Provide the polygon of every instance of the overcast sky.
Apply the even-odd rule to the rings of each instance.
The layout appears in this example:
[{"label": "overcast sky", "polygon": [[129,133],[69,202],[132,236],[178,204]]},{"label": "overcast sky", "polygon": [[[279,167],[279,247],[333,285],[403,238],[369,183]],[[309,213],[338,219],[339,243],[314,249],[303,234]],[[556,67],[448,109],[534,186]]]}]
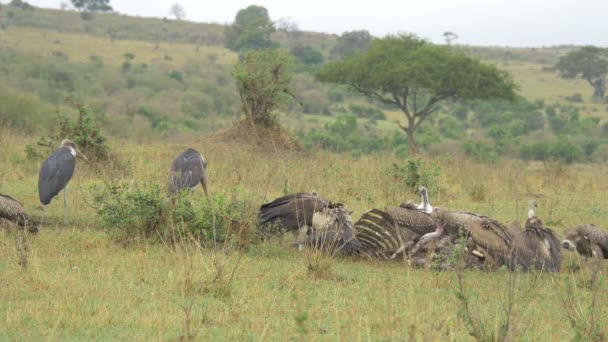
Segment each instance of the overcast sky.
[{"label": "overcast sky", "polygon": [[[341,34],[345,31],[366,29],[376,36],[382,36],[388,33],[411,32],[435,42],[443,42],[443,32],[450,31],[459,34],[458,44],[535,47],[567,44],[608,46],[608,0],[376,0],[372,1],[310,0],[301,1],[275,0],[246,1],[240,0],[111,0],[110,4],[118,13],[142,16],[168,17],[171,5],[177,1],[185,8],[188,20],[203,22],[228,23],[232,22],[238,10],[253,4],[267,7],[272,20],[289,18],[297,24],[301,30]],[[33,5],[41,7],[59,8],[61,2],[69,2],[69,0],[25,0]]]}]

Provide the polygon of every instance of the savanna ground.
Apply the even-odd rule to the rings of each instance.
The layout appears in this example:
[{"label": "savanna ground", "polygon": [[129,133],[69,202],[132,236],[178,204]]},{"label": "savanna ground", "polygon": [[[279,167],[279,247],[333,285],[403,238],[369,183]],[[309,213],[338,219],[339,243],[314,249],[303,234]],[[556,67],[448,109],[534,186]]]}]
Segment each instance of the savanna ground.
[{"label": "savanna ground", "polygon": [[[206,246],[202,249],[189,240],[175,245],[143,240],[124,244],[99,226],[92,199],[93,186],[121,181],[144,181],[165,186],[171,160],[187,146],[198,148],[209,162],[208,173],[211,194],[240,192],[254,208],[280,195],[291,192],[316,190],[325,197],[347,205],[356,220],[364,211],[416,197],[390,170],[392,164],[405,162],[388,155],[373,155],[356,158],[319,152],[259,152],[242,145],[227,145],[201,140],[184,143],[158,143],[145,145],[113,140],[114,158],[122,162],[118,171],[107,165],[90,165],[80,162],[68,190],[70,225],[64,226],[61,194],[48,207],[45,227],[24,242],[19,234],[4,232],[0,235],[0,327],[0,340],[175,340],[180,339],[307,340],[470,340],[472,327],[486,331],[480,339],[497,340],[511,306],[508,338],[518,340],[590,340],[591,325],[600,326],[595,332],[596,339],[607,339],[608,313],[605,265],[595,274],[590,263],[566,251],[563,270],[557,274],[490,271],[438,272],[426,269],[414,269],[403,263],[382,263],[344,258],[331,259],[311,252],[297,252],[288,247],[291,237],[265,241],[253,240],[243,248]],[[608,226],[606,165],[558,165],[509,162],[487,165],[446,157],[422,160],[427,167],[440,169],[435,191],[431,195],[432,204],[479,212],[506,222],[516,219],[523,221],[529,199],[537,198],[540,204],[537,214],[561,236],[566,228],[583,222]],[[36,191],[38,169],[43,160],[28,160],[22,147],[37,140],[3,129],[0,133],[0,192],[17,197],[37,220],[42,214]],[[464,320],[463,302],[469,303],[470,320]],[[462,275],[463,292],[458,289],[458,275]],[[201,189],[191,196],[203,197]]]}]

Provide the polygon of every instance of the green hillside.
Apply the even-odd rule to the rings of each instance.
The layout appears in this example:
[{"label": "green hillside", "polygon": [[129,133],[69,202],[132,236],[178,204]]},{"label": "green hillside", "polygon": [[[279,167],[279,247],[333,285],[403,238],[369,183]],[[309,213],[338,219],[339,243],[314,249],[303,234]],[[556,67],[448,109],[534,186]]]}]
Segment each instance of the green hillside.
[{"label": "green hillside", "polygon": [[[198,136],[227,126],[240,116],[240,106],[231,72],[237,57],[233,52],[223,47],[224,26],[163,19],[132,17],[115,14],[97,14],[85,21],[78,12],[40,9],[25,9],[5,5],[0,10],[0,59],[4,83],[0,87],[0,120],[9,125],[31,132],[45,132],[51,127],[58,112],[74,115],[75,111],[63,100],[67,95],[92,107],[102,120],[104,129],[113,136],[143,139],[189,135]],[[341,87],[319,83],[311,75],[315,68],[302,65],[293,85],[304,105],[291,104],[281,119],[308,146],[317,145],[335,151],[405,150],[400,146],[405,144],[395,120],[404,119],[398,111],[369,101]],[[545,123],[533,130],[541,129],[545,138],[564,134],[564,131],[552,131],[548,110],[576,121],[592,118],[585,127],[602,124],[608,116],[608,104],[591,102],[591,89],[584,81],[560,79],[551,67],[558,58],[574,47],[535,48],[531,49],[457,46],[471,55],[482,59],[510,72],[520,87],[520,95],[531,104],[536,103]],[[453,145],[452,140],[457,139],[460,150],[483,159],[502,154],[520,156],[523,152],[499,146],[534,142],[539,135],[528,130],[516,134],[507,141],[490,141],[493,147],[487,151],[475,151],[481,147],[466,145],[468,139],[493,139],[488,132],[499,123],[492,120],[480,122],[474,107],[480,108],[480,104],[466,104],[464,109],[459,104],[446,104],[442,110],[423,126],[419,135],[423,146],[433,147],[436,152],[445,151],[444,145]],[[282,47],[288,49],[298,46],[308,46],[320,51],[326,61],[334,58],[330,50],[336,43],[336,36],[319,33],[276,31],[271,38]],[[600,131],[588,132],[577,128],[568,132],[576,142],[576,135],[595,136],[594,146],[603,145],[603,135]],[[512,112],[517,109],[498,105],[482,106],[503,112],[492,114],[504,117],[505,110]],[[595,150],[576,160],[602,159],[604,155],[591,157]],[[354,124],[347,119],[335,120],[344,114],[357,116]],[[466,134],[446,134],[446,130],[462,129]],[[351,137],[345,130],[349,127],[356,133]],[[464,117],[453,114],[464,110]],[[341,129],[342,121],[350,123]],[[349,142],[338,144],[335,139]]]}]

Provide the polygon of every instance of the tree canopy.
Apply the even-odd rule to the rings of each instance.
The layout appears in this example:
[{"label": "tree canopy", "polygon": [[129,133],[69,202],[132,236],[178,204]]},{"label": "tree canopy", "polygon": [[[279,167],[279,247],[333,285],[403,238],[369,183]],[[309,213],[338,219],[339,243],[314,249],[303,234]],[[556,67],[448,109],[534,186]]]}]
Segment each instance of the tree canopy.
[{"label": "tree canopy", "polygon": [[608,49],[605,49],[592,46],[586,46],[576,50],[572,51],[561,57],[555,67],[563,78],[581,78],[587,81],[594,89],[594,96],[601,98],[605,96],[608,71]]},{"label": "tree canopy", "polygon": [[362,52],[366,50],[371,42],[373,38],[371,34],[366,30],[354,30],[356,31],[345,32],[338,38],[335,46],[333,47],[331,53],[341,58],[350,56],[358,52]]},{"label": "tree canopy", "polygon": [[176,2],[177,3],[172,4],[169,11],[169,14],[174,16],[176,20],[181,20],[185,19],[186,15],[186,13],[185,9],[181,4]]},{"label": "tree canopy", "polygon": [[226,35],[225,44],[227,48],[240,53],[254,49],[264,49],[273,47],[273,43],[270,39],[270,34],[275,31],[274,23],[270,20],[267,9],[261,6],[252,5],[244,9],[239,10],[233,23],[226,28]]},{"label": "tree canopy", "polygon": [[233,73],[241,101],[242,111],[255,126],[271,127],[276,123],[275,110],[286,104],[290,98],[297,98],[290,89],[294,71],[292,58],[285,50],[252,50],[243,54],[239,61],[235,66]]},{"label": "tree canopy", "polygon": [[438,109],[441,101],[448,99],[482,99],[501,98],[511,100],[515,98],[516,85],[508,73],[488,64],[483,63],[445,46],[434,45],[413,35],[396,35],[374,40],[366,52],[324,65],[316,75],[319,80],[349,85],[358,92],[371,98],[397,107],[403,112],[407,120],[406,126],[397,120],[399,127],[407,134],[410,153],[417,153],[417,148],[413,133],[426,118]]},{"label": "tree canopy", "polygon": [[101,12],[112,11],[113,9],[109,4],[110,0],[71,0],[73,6],[77,9],[81,11],[94,12]]}]

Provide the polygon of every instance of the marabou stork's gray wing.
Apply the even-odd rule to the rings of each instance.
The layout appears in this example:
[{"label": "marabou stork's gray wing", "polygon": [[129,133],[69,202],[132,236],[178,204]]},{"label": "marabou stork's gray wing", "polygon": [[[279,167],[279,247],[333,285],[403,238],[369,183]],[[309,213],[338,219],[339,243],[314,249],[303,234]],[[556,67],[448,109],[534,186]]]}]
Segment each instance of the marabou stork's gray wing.
[{"label": "marabou stork's gray wing", "polygon": [[313,213],[329,206],[331,202],[314,194],[308,193],[296,193],[280,197],[272,201],[261,206],[259,214],[259,219],[261,224],[267,224],[275,222],[281,224],[286,230],[297,230],[303,225],[311,225],[313,220]]},{"label": "marabou stork's gray wing", "polygon": [[170,190],[173,192],[196,187],[200,182],[203,186],[205,192],[207,192],[206,185],[205,162],[201,154],[196,150],[189,148],[177,157],[172,164],[170,178]]},{"label": "marabou stork's gray wing", "polygon": [[420,236],[406,229],[401,228],[396,224],[392,216],[387,213],[377,209],[368,210],[354,225],[355,235],[355,240],[359,242],[359,254],[375,259],[384,260],[394,258],[398,255],[405,255],[409,248],[413,247],[415,240]]},{"label": "marabou stork's gray wing", "polygon": [[67,148],[60,148],[51,155],[43,164],[39,173],[39,180],[38,184],[39,196],[41,203],[45,205],[49,204],[54,197],[62,190],[65,188],[73,175],[76,163],[76,159]]},{"label": "marabou stork's gray wing", "polygon": [[20,203],[11,197],[7,195],[0,194],[0,225],[15,226],[22,228],[27,228],[31,232],[37,232],[39,224],[32,219]]},{"label": "marabou stork's gray wing", "polygon": [[386,206],[384,212],[391,216],[397,226],[407,229],[420,236],[432,232],[436,230],[436,225],[432,217],[424,211],[409,207],[404,207]]}]

